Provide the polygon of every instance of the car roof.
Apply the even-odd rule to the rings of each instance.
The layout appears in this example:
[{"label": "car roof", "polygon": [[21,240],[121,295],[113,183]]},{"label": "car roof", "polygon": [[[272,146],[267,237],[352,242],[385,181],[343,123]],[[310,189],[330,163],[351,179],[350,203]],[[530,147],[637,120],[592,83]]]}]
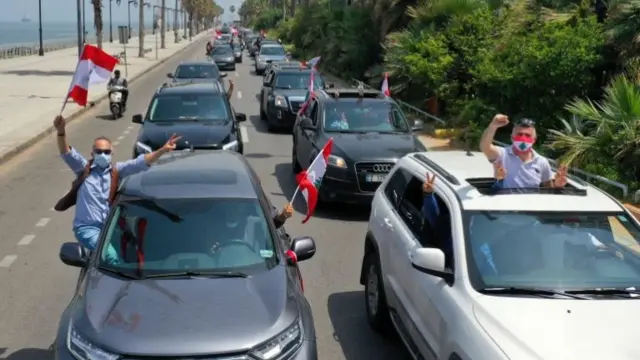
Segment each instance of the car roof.
[{"label": "car roof", "polygon": [[216,66],[215,64],[209,61],[205,60],[192,60],[190,61],[184,61],[180,63],[179,63],[177,67],[186,66],[206,66],[204,65],[211,66]]},{"label": "car roof", "polygon": [[424,174],[427,166],[435,173],[439,181],[443,181],[455,194],[464,210],[489,211],[529,211],[580,212],[588,211],[615,212],[622,212],[623,208],[615,199],[601,190],[577,178],[570,177],[565,191],[558,189],[559,193],[514,193],[495,195],[487,195],[472,184],[481,179],[486,179],[490,180],[494,178],[494,170],[492,165],[481,152],[457,151],[432,151],[410,154],[401,159],[400,164],[404,163],[406,168],[413,168],[419,174]]},{"label": "car roof", "polygon": [[276,47],[285,48],[282,45],[276,42],[272,43],[270,42],[265,43],[264,41],[261,47],[262,48],[267,48]]},{"label": "car roof", "polygon": [[226,198],[258,199],[257,189],[259,183],[249,165],[241,155],[235,152],[223,150],[197,152],[178,151],[164,155],[160,160],[146,171],[127,177],[120,188],[120,193],[129,196],[158,199]]},{"label": "car roof", "polygon": [[196,94],[217,94],[221,95],[225,93],[225,91],[221,83],[212,78],[211,81],[195,81],[191,82],[187,81],[176,83],[166,83],[157,90],[156,95],[189,94],[187,93]]}]

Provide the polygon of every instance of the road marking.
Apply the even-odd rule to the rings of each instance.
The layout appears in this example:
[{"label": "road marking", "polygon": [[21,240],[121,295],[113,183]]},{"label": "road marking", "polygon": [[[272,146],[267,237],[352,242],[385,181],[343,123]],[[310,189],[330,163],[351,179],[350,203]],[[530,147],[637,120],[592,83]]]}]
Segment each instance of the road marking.
[{"label": "road marking", "polygon": [[242,99],[242,95],[241,91],[237,91],[237,97],[238,99]]},{"label": "road marking", "polygon": [[43,227],[47,225],[50,220],[49,218],[41,218],[36,224],[35,226],[38,227]]},{"label": "road marking", "polygon": [[126,135],[130,133],[130,130],[126,129],[128,130],[125,130],[123,134]]},{"label": "road marking", "polygon": [[241,126],[240,129],[241,136],[243,140],[243,143],[248,143],[249,141],[248,132],[246,127],[245,126]]},{"label": "road marking", "polygon": [[235,76],[238,77],[241,75],[237,72],[235,72]]},{"label": "road marking", "polygon": [[120,145],[119,144],[120,142],[119,141],[115,141],[111,144],[114,146]]},{"label": "road marking", "polygon": [[120,136],[115,140],[118,141],[122,141],[120,140],[124,139],[125,136],[123,135],[124,136]]},{"label": "road marking", "polygon": [[130,130],[134,128],[134,126],[132,125],[128,127],[127,130]]},{"label": "road marking", "polygon": [[31,235],[26,235],[19,241],[17,245],[22,246],[29,245],[33,240],[36,236],[37,235],[29,234]]},{"label": "road marking", "polygon": [[0,267],[10,267],[13,262],[17,259],[17,255],[8,255],[6,256],[0,260]]}]

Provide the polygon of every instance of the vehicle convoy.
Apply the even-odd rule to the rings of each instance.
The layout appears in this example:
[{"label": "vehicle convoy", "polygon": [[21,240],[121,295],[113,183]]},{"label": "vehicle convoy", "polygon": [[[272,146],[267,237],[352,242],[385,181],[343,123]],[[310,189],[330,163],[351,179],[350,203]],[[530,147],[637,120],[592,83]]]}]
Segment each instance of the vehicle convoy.
[{"label": "vehicle convoy", "polygon": [[109,99],[109,106],[113,119],[115,120],[121,117],[124,113],[126,109],[126,105],[123,101],[123,91],[126,89],[122,86],[117,85],[113,85],[108,87]]},{"label": "vehicle convoy", "polygon": [[236,63],[243,63],[243,53],[244,47],[240,40],[239,39],[235,39],[232,44],[234,57]]},{"label": "vehicle convoy", "polygon": [[235,71],[236,67],[236,60],[234,55],[234,51],[231,45],[227,44],[222,45],[215,45],[212,50],[209,56],[211,59],[220,70],[228,70]]},{"label": "vehicle convoy", "polygon": [[246,121],[246,114],[236,113],[229,101],[222,85],[218,81],[208,83],[194,83],[168,84],[158,89],[151,101],[145,116],[138,114],[133,116],[133,123],[142,125],[133,149],[133,158],[160,148],[173,134],[179,134],[181,138],[177,145],[177,150],[186,149],[211,150],[229,150],[243,153],[243,141],[239,123]]},{"label": "vehicle convoy", "polygon": [[[365,288],[364,304],[369,324],[378,332],[387,333],[394,327],[414,359],[515,359],[519,360],[538,359],[636,359],[640,346],[633,331],[640,318],[637,287],[640,282],[640,225],[623,205],[605,192],[578,179],[570,178],[565,188],[494,189],[494,170],[482,153],[455,151],[439,152],[434,151],[406,155],[395,166],[375,194],[366,235],[360,282]],[[424,198],[423,187],[428,173],[436,176],[432,198]],[[426,219],[422,209],[428,202],[438,208],[436,219]]]},{"label": "vehicle convoy", "polygon": [[[299,66],[296,67],[275,68],[265,77],[260,95],[260,119],[266,122],[270,131],[280,128],[292,128],[298,112],[305,100],[305,96],[309,88],[311,74],[311,70]],[[322,76],[316,72],[314,83],[315,89],[322,89],[326,85]]]},{"label": "vehicle convoy", "polygon": [[[73,298],[61,316],[53,351],[56,360],[198,359],[317,360],[315,332],[310,306],[303,293],[303,283],[297,263],[312,258],[317,250],[312,237],[289,238],[282,227],[278,230],[273,220],[273,207],[261,187],[259,179],[244,157],[232,151],[168,153],[147,171],[125,178],[122,182],[97,250],[89,255],[78,242],[62,244],[59,255],[63,263],[81,269]],[[117,262],[107,261],[107,255],[116,253]]]},{"label": "vehicle convoy", "polygon": [[315,91],[316,95],[304,112],[297,117],[293,130],[292,167],[295,174],[308,168],[311,162],[329,139],[333,137],[333,148],[319,192],[319,200],[326,202],[339,202],[363,204],[370,204],[377,189],[396,162],[406,154],[418,151],[426,151],[425,147],[413,133],[423,128],[421,121],[410,125],[403,113],[395,101],[383,95],[380,91],[348,88],[331,88]]},{"label": "vehicle convoy", "polygon": [[285,50],[283,46],[279,44],[267,44],[263,43],[256,55],[255,64],[255,71],[256,75],[262,75],[265,71],[269,62],[276,61],[281,61],[286,60],[286,54]]},{"label": "vehicle convoy", "polygon": [[228,73],[221,72],[213,61],[185,61],[178,65],[174,73],[168,73],[167,77],[171,79],[171,83],[178,83],[209,82],[214,82],[216,81],[222,83],[222,78],[226,77]]}]

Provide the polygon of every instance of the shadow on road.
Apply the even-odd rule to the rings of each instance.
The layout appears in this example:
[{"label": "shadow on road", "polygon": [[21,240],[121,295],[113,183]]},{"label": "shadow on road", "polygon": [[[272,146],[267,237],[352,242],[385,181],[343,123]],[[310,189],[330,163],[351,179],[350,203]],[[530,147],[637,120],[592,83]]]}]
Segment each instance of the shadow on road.
[{"label": "shadow on road", "polygon": [[10,355],[6,356],[4,354],[8,348],[0,348],[0,360],[51,360],[54,358],[52,349],[39,349],[31,348],[21,349],[15,352]]},{"label": "shadow on road", "polygon": [[[370,210],[370,206],[358,206],[349,204],[319,203],[313,216],[318,218],[348,221],[368,221]],[[297,185],[290,163],[276,164],[273,176],[275,176],[283,195],[290,200],[294,193]],[[295,211],[301,214],[306,214],[307,208],[303,195],[299,193],[294,200],[293,206]]]},{"label": "shadow on road", "polygon": [[385,338],[371,330],[366,320],[363,290],[330,294],[328,301],[328,309],[331,322],[334,330],[333,337],[340,344],[346,360],[385,360],[389,359],[398,360],[409,360],[410,356],[396,336]]},{"label": "shadow on road", "polygon": [[110,121],[114,121],[113,116],[110,114],[107,114],[103,115],[97,115],[96,118],[100,120]]},{"label": "shadow on road", "polygon": [[270,133],[268,131],[266,122],[261,120],[259,115],[250,115],[249,118],[250,123],[252,124],[258,133],[266,134]]},{"label": "shadow on road", "polygon": [[1,72],[4,74],[16,75],[21,76],[60,76],[69,77],[74,75],[74,71],[58,71],[56,70],[52,71],[30,70],[10,70]]}]

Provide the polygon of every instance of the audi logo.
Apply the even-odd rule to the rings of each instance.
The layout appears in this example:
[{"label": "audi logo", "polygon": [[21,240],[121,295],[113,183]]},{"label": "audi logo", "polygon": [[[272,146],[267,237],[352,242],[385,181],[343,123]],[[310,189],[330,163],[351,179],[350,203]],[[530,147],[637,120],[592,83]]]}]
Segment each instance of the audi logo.
[{"label": "audi logo", "polygon": [[392,165],[390,164],[375,164],[372,169],[373,169],[374,172],[383,173],[388,173],[392,169]]}]

